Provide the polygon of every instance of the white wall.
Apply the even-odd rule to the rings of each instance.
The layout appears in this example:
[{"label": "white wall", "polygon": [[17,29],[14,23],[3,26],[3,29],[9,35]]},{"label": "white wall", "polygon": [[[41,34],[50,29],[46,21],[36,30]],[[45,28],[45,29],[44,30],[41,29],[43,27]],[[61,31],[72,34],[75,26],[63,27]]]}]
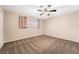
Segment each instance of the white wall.
[{"label": "white wall", "polygon": [[46,23],[46,27],[47,25],[46,29],[46,33],[45,34],[49,36],[61,38],[73,41],[79,42],[79,12],[73,12],[75,13],[68,14],[61,16],[60,16],[53,18],[47,20]]},{"label": "white wall", "polygon": [[9,12],[5,12],[4,15],[4,42],[8,42],[22,39],[36,36],[43,35],[43,30],[44,32],[43,28],[44,29],[43,25],[43,21],[41,19],[40,24],[40,28],[38,29],[19,29],[18,26],[18,20],[19,16],[18,18],[19,15],[15,13]]},{"label": "white wall", "polygon": [[0,49],[2,47],[3,43],[3,11],[0,5]]}]

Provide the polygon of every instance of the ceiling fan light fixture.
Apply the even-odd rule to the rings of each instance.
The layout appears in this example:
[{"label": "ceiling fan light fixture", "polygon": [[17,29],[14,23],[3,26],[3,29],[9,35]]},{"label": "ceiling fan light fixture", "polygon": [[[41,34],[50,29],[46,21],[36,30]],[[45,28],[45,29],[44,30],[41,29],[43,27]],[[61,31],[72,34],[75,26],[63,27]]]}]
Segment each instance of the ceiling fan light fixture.
[{"label": "ceiling fan light fixture", "polygon": [[38,10],[36,11],[40,11],[43,12],[39,15],[41,16],[46,13],[48,13],[47,16],[51,15],[50,14],[50,12],[56,12],[58,10],[55,9],[49,10],[52,5],[47,5],[47,8],[43,6],[40,6],[45,8],[42,10]]},{"label": "ceiling fan light fixture", "polygon": [[49,12],[56,12],[58,10],[49,10]]}]

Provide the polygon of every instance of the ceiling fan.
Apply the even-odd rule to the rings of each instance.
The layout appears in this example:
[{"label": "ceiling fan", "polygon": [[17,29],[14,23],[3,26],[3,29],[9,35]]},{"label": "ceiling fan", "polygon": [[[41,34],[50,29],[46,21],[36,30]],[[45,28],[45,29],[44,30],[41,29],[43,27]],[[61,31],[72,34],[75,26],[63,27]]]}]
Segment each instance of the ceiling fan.
[{"label": "ceiling fan", "polygon": [[[51,9],[53,10],[49,10],[51,7],[51,5],[47,5],[47,7],[42,10],[36,10],[39,11],[43,12],[39,15],[41,16],[45,14],[46,12],[48,17],[50,14],[50,12],[56,12],[58,10],[54,9],[55,10]],[[41,6],[39,7],[43,7],[45,6]]]}]

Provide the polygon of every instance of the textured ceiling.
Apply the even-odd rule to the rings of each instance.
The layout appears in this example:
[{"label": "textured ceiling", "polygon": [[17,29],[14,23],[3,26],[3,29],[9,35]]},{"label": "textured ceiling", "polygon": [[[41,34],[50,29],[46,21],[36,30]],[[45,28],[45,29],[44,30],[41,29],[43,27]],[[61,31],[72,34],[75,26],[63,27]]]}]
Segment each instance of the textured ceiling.
[{"label": "textured ceiling", "polygon": [[18,13],[24,14],[28,16],[37,17],[44,19],[51,18],[49,17],[54,17],[65,14],[77,11],[79,10],[79,5],[63,5],[57,6],[53,6],[49,9],[57,9],[57,12],[53,12],[49,14],[52,14],[50,16],[46,16],[46,14],[42,15],[44,16],[39,16],[41,12],[37,11],[39,9],[44,9],[39,7],[41,6],[37,5],[4,5],[3,8],[4,10]]}]

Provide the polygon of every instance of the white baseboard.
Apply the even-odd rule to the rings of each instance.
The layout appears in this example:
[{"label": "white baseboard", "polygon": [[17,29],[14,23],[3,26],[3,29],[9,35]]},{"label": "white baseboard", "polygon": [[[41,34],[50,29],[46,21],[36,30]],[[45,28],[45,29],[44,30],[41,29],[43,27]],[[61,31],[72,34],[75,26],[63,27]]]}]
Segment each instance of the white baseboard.
[{"label": "white baseboard", "polygon": [[0,45],[0,49],[3,47],[4,43]]},{"label": "white baseboard", "polygon": [[15,41],[19,40],[26,39],[34,37],[40,36],[42,35],[35,35],[37,36],[33,36],[24,38],[16,39],[8,41],[4,41],[4,43],[12,42]]}]

